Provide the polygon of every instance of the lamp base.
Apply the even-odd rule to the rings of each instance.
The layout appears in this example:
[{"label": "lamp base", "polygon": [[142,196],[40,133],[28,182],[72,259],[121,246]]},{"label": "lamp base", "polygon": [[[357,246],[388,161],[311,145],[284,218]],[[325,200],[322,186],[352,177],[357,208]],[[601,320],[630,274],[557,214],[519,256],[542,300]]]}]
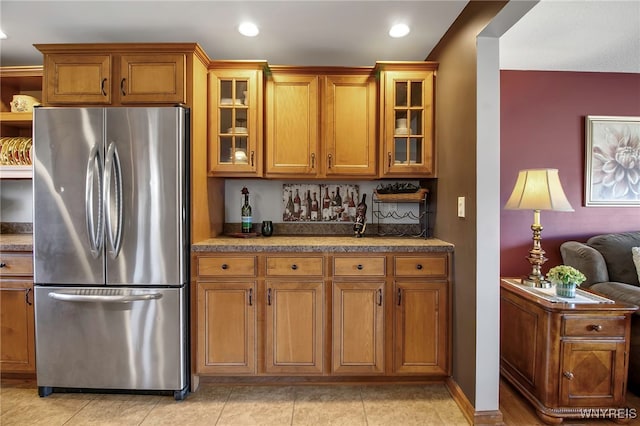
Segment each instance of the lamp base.
[{"label": "lamp base", "polygon": [[522,284],[526,286],[534,287],[539,288],[551,288],[552,286],[551,282],[539,276],[529,275],[530,276],[523,277],[522,280]]}]

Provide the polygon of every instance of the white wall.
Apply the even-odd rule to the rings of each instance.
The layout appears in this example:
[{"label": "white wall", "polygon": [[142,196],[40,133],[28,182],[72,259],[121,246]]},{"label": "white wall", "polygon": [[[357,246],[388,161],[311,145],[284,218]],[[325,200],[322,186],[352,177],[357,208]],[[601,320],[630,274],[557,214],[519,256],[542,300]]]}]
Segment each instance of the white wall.
[{"label": "white wall", "polygon": [[33,213],[32,184],[31,179],[10,180],[4,179],[0,179],[0,222],[32,222]]}]

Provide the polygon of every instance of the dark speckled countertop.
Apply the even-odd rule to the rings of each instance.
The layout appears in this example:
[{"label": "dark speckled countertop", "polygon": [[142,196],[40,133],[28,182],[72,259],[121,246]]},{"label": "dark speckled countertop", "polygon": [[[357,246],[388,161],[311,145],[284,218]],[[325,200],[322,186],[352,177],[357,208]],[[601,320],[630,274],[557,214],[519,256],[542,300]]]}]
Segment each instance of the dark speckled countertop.
[{"label": "dark speckled countertop", "polygon": [[33,242],[32,234],[0,234],[0,251],[32,251],[33,247]]},{"label": "dark speckled countertop", "polygon": [[454,252],[453,244],[434,238],[429,239],[408,237],[374,237],[368,236],[361,238],[356,238],[352,236],[281,236],[246,238],[240,238],[225,236],[221,236],[196,243],[192,245],[192,252],[289,252],[293,251],[302,252],[337,252],[341,253],[358,252]]}]

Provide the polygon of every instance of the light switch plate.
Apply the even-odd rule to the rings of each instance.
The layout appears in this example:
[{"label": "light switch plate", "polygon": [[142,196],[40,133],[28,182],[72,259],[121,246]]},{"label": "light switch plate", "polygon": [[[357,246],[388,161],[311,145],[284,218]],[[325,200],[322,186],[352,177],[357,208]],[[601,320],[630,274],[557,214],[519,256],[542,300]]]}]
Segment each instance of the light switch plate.
[{"label": "light switch plate", "polygon": [[458,197],[458,201],[457,206],[458,206],[457,211],[457,216],[460,218],[464,218],[465,216],[465,197],[461,196],[463,197]]}]

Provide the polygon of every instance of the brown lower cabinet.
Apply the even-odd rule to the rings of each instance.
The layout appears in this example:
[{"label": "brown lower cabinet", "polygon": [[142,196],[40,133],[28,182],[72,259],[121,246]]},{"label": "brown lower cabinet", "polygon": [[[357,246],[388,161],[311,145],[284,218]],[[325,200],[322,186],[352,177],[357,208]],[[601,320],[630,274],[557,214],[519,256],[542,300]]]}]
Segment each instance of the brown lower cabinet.
[{"label": "brown lower cabinet", "polygon": [[421,376],[432,378],[445,378],[451,375],[450,292],[450,253],[444,252],[411,254],[377,253],[366,254],[334,253],[196,253],[193,260],[196,295],[193,300],[197,314],[192,325],[195,354],[194,375],[251,376]]},{"label": "brown lower cabinet", "polygon": [[35,373],[35,340],[33,294],[33,266],[31,253],[25,252],[0,252],[0,373]]}]

